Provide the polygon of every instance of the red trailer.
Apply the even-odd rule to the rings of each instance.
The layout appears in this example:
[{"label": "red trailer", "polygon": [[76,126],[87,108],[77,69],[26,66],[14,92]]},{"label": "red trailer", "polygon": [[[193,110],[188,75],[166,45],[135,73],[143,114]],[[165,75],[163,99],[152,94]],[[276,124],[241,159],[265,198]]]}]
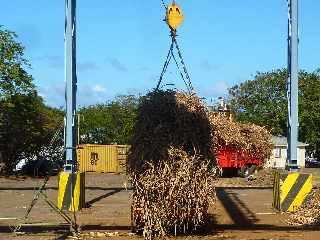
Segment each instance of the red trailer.
[{"label": "red trailer", "polygon": [[226,148],[221,148],[217,151],[216,156],[217,162],[220,169],[220,171],[222,175],[223,171],[230,170],[236,170],[240,176],[245,177],[246,177],[252,174],[257,168],[257,167],[261,167],[263,165],[263,161],[260,159],[253,156],[242,150],[238,150],[233,148],[229,148],[225,147]]}]

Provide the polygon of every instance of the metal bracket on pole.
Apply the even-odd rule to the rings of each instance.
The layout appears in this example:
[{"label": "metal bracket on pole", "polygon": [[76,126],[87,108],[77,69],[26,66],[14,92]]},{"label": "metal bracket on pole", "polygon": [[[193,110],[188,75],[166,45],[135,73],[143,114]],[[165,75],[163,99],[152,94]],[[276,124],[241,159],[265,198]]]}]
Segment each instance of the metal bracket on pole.
[{"label": "metal bracket on pole", "polygon": [[288,0],[288,50],[288,89],[287,87],[288,95],[288,141],[287,168],[291,171],[298,169],[297,160],[297,152],[298,130],[298,72],[298,9],[298,0]]},{"label": "metal bracket on pole", "polygon": [[65,68],[66,90],[66,99],[65,132],[65,139],[66,159],[65,164],[64,171],[72,173],[76,171],[75,167],[76,165],[76,130],[77,132],[76,123],[77,125],[76,116],[76,94],[77,88],[76,65],[76,0],[66,0],[66,11],[65,34]]}]

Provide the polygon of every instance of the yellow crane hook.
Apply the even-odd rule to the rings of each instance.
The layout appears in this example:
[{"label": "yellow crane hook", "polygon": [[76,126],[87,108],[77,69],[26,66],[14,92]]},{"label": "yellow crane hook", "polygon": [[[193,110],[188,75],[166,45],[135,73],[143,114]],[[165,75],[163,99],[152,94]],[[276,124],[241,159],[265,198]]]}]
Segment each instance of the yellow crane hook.
[{"label": "yellow crane hook", "polygon": [[181,7],[174,1],[168,5],[166,15],[166,21],[169,27],[174,31],[178,30],[177,29],[182,23],[184,19],[183,13]]}]

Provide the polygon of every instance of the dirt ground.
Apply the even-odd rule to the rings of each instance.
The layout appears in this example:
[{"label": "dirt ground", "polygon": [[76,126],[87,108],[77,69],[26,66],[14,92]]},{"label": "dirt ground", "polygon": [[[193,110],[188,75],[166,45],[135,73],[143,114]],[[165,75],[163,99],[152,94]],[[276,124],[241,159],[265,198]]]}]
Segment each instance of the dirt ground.
[{"label": "dirt ground", "polygon": [[[265,170],[258,174],[257,180],[251,181],[238,178],[222,178],[217,183],[217,203],[209,209],[213,219],[209,225],[203,235],[171,237],[175,239],[233,239],[254,240],[271,239],[275,240],[290,239],[307,239],[315,240],[320,238],[320,228],[300,228],[288,226],[286,222],[288,215],[275,212],[272,208],[272,191],[270,179],[271,173]],[[88,207],[77,214],[77,221],[82,227],[82,239],[104,239],[112,237],[114,239],[142,239],[142,237],[131,235],[130,204],[131,191],[128,185],[126,176],[105,174],[86,173],[86,202]],[[67,226],[55,226],[64,221],[56,212],[52,211],[42,199],[38,201],[32,210],[27,222],[32,223],[46,223],[47,225],[39,227],[23,227],[19,230],[22,235],[14,235],[9,228],[24,222],[22,219],[33,197],[35,188],[40,185],[44,179],[18,178],[0,178],[0,239],[38,240],[47,239],[67,239]],[[57,193],[58,177],[52,177],[47,186],[46,193],[52,201],[57,202]],[[315,177],[315,186],[319,185],[320,169],[306,169],[305,172],[313,173]]]},{"label": "dirt ground", "polygon": [[[218,186],[225,187],[258,187],[256,186],[263,187],[272,187],[273,185],[273,172],[277,170],[264,169],[260,169],[255,175],[255,179],[249,180],[245,178],[234,177],[235,174],[233,173],[226,174],[226,176],[219,179],[218,182]],[[320,187],[320,168],[305,168],[300,171],[302,173],[308,174],[312,174],[313,176],[313,183],[315,187]]]}]

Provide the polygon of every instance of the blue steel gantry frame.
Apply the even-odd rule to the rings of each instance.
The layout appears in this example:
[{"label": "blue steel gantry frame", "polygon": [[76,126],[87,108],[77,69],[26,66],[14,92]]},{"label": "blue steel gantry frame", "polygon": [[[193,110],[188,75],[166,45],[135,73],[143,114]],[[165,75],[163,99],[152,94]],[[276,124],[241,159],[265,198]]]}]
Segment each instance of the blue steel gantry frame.
[{"label": "blue steel gantry frame", "polygon": [[[67,172],[75,172],[76,152],[76,130],[76,92],[77,88],[76,65],[76,0],[65,0],[66,6],[65,39],[65,67],[66,89],[66,106],[65,129],[65,136],[66,158],[65,166],[64,170]],[[297,168],[297,151],[298,129],[298,0],[287,0],[288,2],[289,15],[288,24],[288,159],[288,168],[292,169]]]},{"label": "blue steel gantry frame", "polygon": [[76,65],[76,0],[65,0],[65,9],[66,13],[65,24],[65,70],[66,90],[65,94],[66,100],[65,130],[65,137],[66,159],[64,169],[65,172],[73,173],[77,170],[75,169],[76,163],[76,130],[77,132],[76,123],[76,94],[77,88]]},{"label": "blue steel gantry frame", "polygon": [[288,141],[287,164],[287,169],[293,170],[298,168],[297,163],[297,152],[298,130],[299,123],[298,120],[298,43],[299,39],[298,32],[298,0],[288,0],[288,9],[289,13],[288,24],[288,83],[287,87],[288,95]]}]

